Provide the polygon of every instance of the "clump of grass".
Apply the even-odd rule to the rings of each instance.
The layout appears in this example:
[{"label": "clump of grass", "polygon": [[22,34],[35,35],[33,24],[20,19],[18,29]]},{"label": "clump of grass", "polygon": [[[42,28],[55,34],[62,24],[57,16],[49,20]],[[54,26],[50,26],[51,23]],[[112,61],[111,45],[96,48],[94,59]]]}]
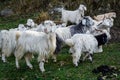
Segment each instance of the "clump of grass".
[{"label": "clump of grass", "polygon": [[49,14],[47,13],[49,12],[46,12],[42,11],[37,17],[35,21],[35,22],[39,24],[40,23],[46,20],[49,20],[50,18]]}]

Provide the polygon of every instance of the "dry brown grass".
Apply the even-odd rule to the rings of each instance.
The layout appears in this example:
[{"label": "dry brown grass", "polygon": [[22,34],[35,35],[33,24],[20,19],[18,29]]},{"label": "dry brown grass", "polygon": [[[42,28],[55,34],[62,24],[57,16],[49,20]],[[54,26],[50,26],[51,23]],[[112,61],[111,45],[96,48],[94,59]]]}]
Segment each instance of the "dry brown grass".
[{"label": "dry brown grass", "polygon": [[36,18],[35,22],[39,24],[40,23],[46,20],[49,20],[50,18],[49,14],[47,13],[49,12],[46,12],[42,11]]},{"label": "dry brown grass", "polygon": [[[48,11],[56,6],[62,5],[66,8],[65,9],[73,10],[77,9],[80,4],[85,4],[83,5],[87,6],[87,12],[86,10],[85,15],[89,15],[92,16],[102,14],[113,11],[114,12],[116,12],[117,16],[118,16],[116,20],[117,21],[117,25],[115,26],[119,26],[120,20],[118,19],[120,19],[118,15],[120,14],[120,0],[1,0],[5,2],[1,2],[0,0],[0,10],[5,8],[7,7],[12,8],[16,15],[17,14],[23,14],[27,15],[25,14],[40,12],[42,15],[37,16],[40,17],[44,14],[42,14],[42,10],[43,11],[47,12]],[[41,19],[45,19],[44,20],[46,19],[45,16],[39,19],[41,20],[39,21],[43,21]]]}]

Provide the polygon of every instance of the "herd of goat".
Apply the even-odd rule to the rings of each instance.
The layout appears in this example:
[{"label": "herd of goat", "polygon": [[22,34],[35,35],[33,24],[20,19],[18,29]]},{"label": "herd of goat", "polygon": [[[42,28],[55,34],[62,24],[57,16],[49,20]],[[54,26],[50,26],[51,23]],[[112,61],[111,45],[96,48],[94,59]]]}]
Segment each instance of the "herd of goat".
[{"label": "herd of goat", "polygon": [[[53,61],[56,62],[57,60],[56,56],[61,50],[64,43],[70,47],[69,52],[72,53],[73,60],[73,64],[78,67],[78,63],[82,54],[85,54],[83,58],[83,62],[87,57],[91,62],[93,53],[103,52],[102,45],[106,44],[111,37],[110,33],[110,29],[113,25],[114,19],[116,17],[116,13],[115,12],[111,12],[95,16],[92,18],[89,16],[85,16],[84,13],[87,9],[85,5],[80,4],[79,8],[73,11],[67,10],[66,10],[63,8],[59,8],[58,11],[61,12],[62,15],[61,20],[63,23],[59,24],[57,24],[53,21],[49,20],[47,20],[40,24],[36,24],[32,19],[28,19],[26,24],[19,24],[17,28],[6,30],[1,30],[0,33],[0,43],[1,53],[2,51],[1,57],[3,62],[7,62],[6,57],[8,57],[13,53],[15,57],[15,61],[17,69],[18,68],[20,68],[19,61],[20,59],[24,57],[26,62],[27,66],[32,69],[33,67],[30,61],[34,56],[34,54],[37,54],[38,56],[39,67],[42,73],[43,72],[45,71],[44,66],[44,62],[46,62],[50,56],[51,57],[55,60]],[[75,25],[72,25],[66,26],[68,21],[72,22],[70,23],[75,23]]]}]

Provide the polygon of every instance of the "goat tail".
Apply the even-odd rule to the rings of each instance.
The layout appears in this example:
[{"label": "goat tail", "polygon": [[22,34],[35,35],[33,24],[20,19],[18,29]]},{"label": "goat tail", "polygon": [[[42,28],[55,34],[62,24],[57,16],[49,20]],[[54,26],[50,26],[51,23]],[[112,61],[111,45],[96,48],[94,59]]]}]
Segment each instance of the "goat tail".
[{"label": "goat tail", "polygon": [[53,31],[52,33],[49,33],[48,36],[48,45],[50,50],[50,54],[53,54],[54,50],[55,52],[56,46],[56,35]]},{"label": "goat tail", "polygon": [[18,40],[20,36],[20,32],[17,32],[16,35],[16,42]]},{"label": "goat tail", "polygon": [[65,43],[69,46],[70,46],[70,47],[74,45],[73,40],[72,39],[68,39],[64,41],[66,42]]}]

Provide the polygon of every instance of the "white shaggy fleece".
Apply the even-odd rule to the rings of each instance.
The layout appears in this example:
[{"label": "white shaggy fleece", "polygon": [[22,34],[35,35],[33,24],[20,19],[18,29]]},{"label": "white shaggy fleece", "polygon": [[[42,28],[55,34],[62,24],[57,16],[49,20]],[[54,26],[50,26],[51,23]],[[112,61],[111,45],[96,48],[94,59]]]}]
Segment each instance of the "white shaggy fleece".
[{"label": "white shaggy fleece", "polygon": [[[70,45],[70,52],[72,53],[73,59],[73,64],[74,62],[75,66],[78,66],[78,63],[80,58],[82,54],[82,53],[86,53],[87,54],[83,59],[84,61],[87,56],[88,56],[91,61],[92,61],[92,56],[90,56],[94,53],[100,52],[99,51],[99,45],[98,47],[99,42],[99,40],[101,45],[101,42],[103,45],[103,41],[102,43],[100,40],[99,38],[103,39],[106,37],[99,37],[98,40],[92,35],[90,34],[76,34],[71,38],[66,40],[65,42],[69,47]],[[107,37],[106,38],[107,40]]]},{"label": "white shaggy fleece", "polygon": [[29,60],[31,58],[31,54],[34,53],[38,54],[38,58],[39,66],[40,70],[43,72],[45,71],[44,66],[44,64],[45,58],[49,56],[50,55],[52,55],[56,47],[56,34],[51,32],[52,33],[45,34],[47,33],[42,32],[30,31],[26,31],[22,33],[17,42],[16,50],[15,51],[16,63],[16,67],[19,68],[18,60],[22,58],[24,55],[25,57],[26,62],[28,66],[28,67],[32,68],[32,65]]},{"label": "white shaggy fleece", "polygon": [[79,7],[79,8],[73,11],[67,10],[66,10],[62,8],[62,16],[61,20],[67,24],[68,20],[69,21],[72,23],[76,23],[77,24],[81,21],[84,16],[84,11],[88,10],[86,8],[86,6],[82,5],[81,3]]},{"label": "white shaggy fleece", "polygon": [[19,37],[15,38],[17,37],[15,36],[19,34],[19,36],[21,32],[19,31],[11,31],[3,30],[1,31],[2,43],[1,47],[2,55],[2,61],[5,62],[6,62],[6,58],[4,57],[9,57],[11,54],[12,53],[14,52],[16,45],[16,39]]}]

